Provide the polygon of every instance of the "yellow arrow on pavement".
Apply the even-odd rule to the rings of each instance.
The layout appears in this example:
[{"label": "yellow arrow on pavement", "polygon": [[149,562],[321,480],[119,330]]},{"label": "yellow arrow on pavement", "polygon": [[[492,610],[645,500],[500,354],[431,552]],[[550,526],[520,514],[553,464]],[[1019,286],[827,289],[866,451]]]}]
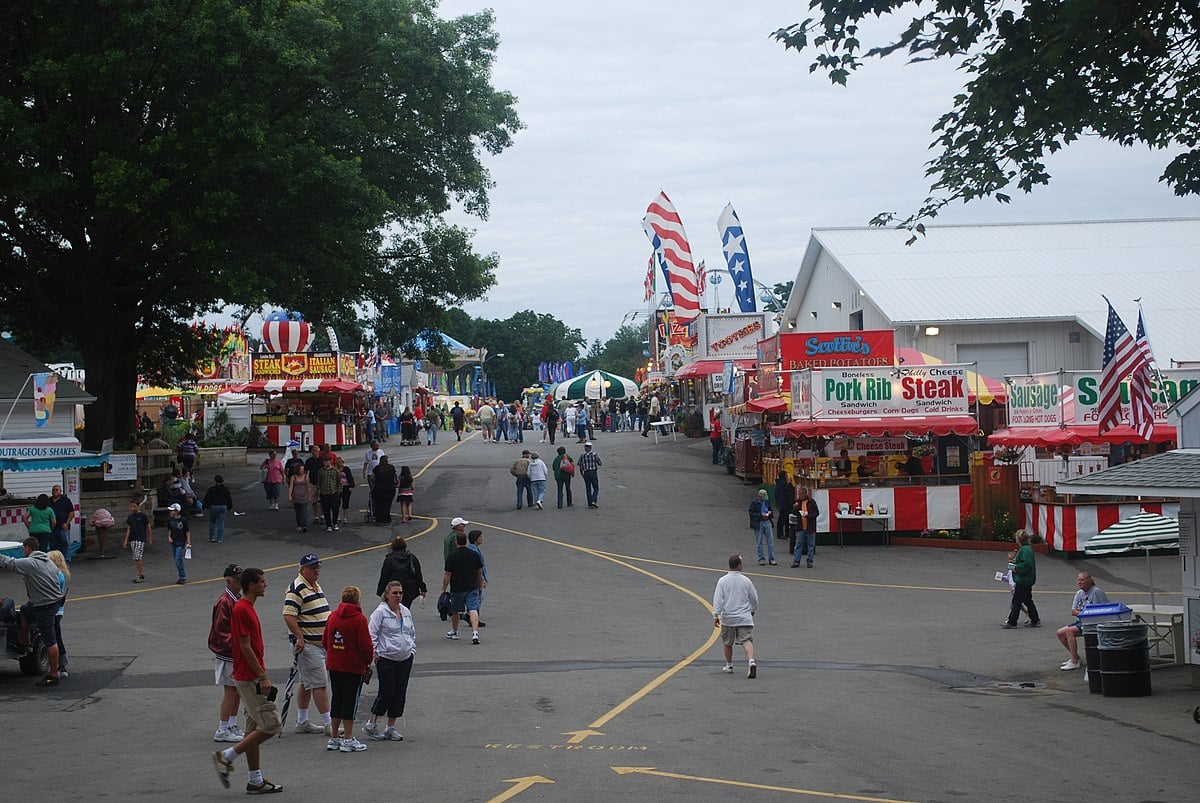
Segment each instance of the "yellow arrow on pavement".
[{"label": "yellow arrow on pavement", "polygon": [[835,793],[745,782],[714,778],[710,778],[660,771],[653,767],[610,767],[613,771],[620,775],[636,774],[656,776],[674,779],[687,780],[768,791],[775,791],[810,796],[845,800],[864,801],[871,803],[914,803],[910,801],[903,801],[894,799]]},{"label": "yellow arrow on pavement", "polygon": [[571,737],[567,743],[570,744],[577,744],[583,742],[587,737],[594,736],[604,735],[604,733],[596,730],[588,729],[566,732],[561,735],[566,735]]},{"label": "yellow arrow on pavement", "polygon": [[538,784],[554,784],[554,781],[543,776],[536,775],[504,780],[503,783],[511,783],[515,784],[512,788],[490,799],[487,803],[501,803],[510,799],[518,795],[522,792],[531,787]]}]

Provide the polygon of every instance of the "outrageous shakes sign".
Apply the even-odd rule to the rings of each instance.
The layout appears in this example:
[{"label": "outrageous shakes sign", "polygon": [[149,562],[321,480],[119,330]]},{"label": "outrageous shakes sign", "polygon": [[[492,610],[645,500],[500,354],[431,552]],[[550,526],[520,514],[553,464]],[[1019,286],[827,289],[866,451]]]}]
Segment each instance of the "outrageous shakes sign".
[{"label": "outrageous shakes sign", "polygon": [[868,416],[906,416],[948,414],[964,414],[968,413],[966,366],[938,365],[906,368],[832,368],[812,373],[812,392],[825,417]]}]

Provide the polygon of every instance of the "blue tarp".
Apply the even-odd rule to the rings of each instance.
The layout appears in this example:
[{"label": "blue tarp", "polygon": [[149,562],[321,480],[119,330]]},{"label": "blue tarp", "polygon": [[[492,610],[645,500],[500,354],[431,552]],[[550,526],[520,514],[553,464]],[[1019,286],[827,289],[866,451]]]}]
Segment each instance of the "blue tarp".
[{"label": "blue tarp", "polygon": [[[467,350],[472,350],[470,347],[443,333],[439,333],[441,339],[450,349]],[[417,338],[417,343],[422,348],[428,348],[431,344],[428,333],[425,333]]]},{"label": "blue tarp", "polygon": [[28,458],[24,459],[10,458],[0,458],[0,471],[36,471],[94,467],[102,465],[108,458],[108,454],[92,453],[82,453],[74,456],[62,457]]}]

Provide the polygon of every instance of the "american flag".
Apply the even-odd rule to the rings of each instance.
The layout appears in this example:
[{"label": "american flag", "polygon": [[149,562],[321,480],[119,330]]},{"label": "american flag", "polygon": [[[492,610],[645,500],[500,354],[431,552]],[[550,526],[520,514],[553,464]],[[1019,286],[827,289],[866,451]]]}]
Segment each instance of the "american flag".
[{"label": "american flag", "polygon": [[1099,435],[1121,424],[1121,384],[1125,378],[1145,367],[1145,358],[1134,339],[1109,302],[1103,356],[1103,362],[1099,388],[1098,423]]},{"label": "american flag", "polygon": [[644,281],[644,288],[645,292],[643,301],[648,301],[653,297],[655,289],[654,268],[654,253],[649,257],[647,272]]},{"label": "american flag", "polygon": [[703,300],[706,289],[706,276],[705,261],[701,260],[696,270],[697,278],[697,295],[700,301],[703,307]]},{"label": "american flag", "polygon": [[681,322],[690,322],[698,317],[700,305],[697,290],[697,279],[690,249],[681,220],[674,206],[665,193],[660,192],[647,208],[644,225],[653,231],[658,240],[655,247],[665,262],[676,315]]},{"label": "american flag", "polygon": [[1151,387],[1154,378],[1150,366],[1154,359],[1146,332],[1142,313],[1139,309],[1139,313],[1135,345],[1141,364],[1132,374],[1130,380],[1131,426],[1144,440],[1149,441],[1153,433],[1154,425],[1154,414]]}]

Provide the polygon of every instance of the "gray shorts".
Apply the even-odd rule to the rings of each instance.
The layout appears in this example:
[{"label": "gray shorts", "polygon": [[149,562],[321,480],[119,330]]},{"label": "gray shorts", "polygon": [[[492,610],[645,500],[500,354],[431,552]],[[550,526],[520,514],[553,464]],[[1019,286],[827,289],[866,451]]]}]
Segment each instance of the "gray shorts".
[{"label": "gray shorts", "polygon": [[304,650],[298,655],[298,682],[307,689],[323,688],[328,685],[328,678],[326,668],[326,653],[321,645],[313,642],[307,642]]},{"label": "gray shorts", "polygon": [[753,642],[753,626],[732,626],[722,625],[720,635],[723,644],[728,646],[739,645],[745,642]]},{"label": "gray shorts", "polygon": [[236,687],[236,682],[233,678],[233,662],[227,659],[219,658],[214,656],[214,671],[215,685],[231,687]]},{"label": "gray shorts", "polygon": [[138,561],[143,560],[145,547],[145,542],[138,540],[131,540],[129,543],[129,547],[133,560]]}]

